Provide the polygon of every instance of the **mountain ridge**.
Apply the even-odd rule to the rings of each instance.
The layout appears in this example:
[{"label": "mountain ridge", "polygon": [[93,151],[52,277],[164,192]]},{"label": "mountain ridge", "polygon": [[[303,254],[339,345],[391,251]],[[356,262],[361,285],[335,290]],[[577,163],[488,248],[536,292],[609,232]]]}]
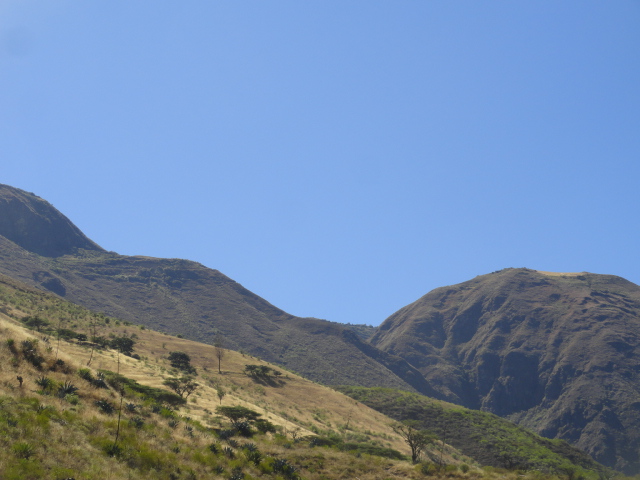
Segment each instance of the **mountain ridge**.
[{"label": "mountain ridge", "polygon": [[[498,414],[552,438],[564,439],[588,452],[599,462],[631,474],[640,471],[640,441],[639,398],[640,314],[640,287],[620,277],[579,272],[567,273],[541,272],[528,269],[506,269],[450,286],[437,288],[392,315],[379,326],[368,341],[346,325],[312,318],[299,318],[284,312],[220,272],[188,260],[119,255],[105,250],[86,238],[70,221],[40,197],[0,184],[0,212],[15,209],[0,225],[0,272],[96,311],[166,332],[209,343],[222,334],[229,348],[241,350],[295,371],[323,384],[381,387],[417,392],[461,405]],[[8,217],[20,223],[19,228],[8,224]],[[50,221],[42,220],[47,211],[53,216]]]},{"label": "mountain ridge", "polygon": [[472,408],[485,410],[513,420],[549,437],[564,439],[588,452],[600,462],[631,473],[639,470],[638,453],[640,446],[638,414],[640,389],[637,365],[640,360],[640,287],[620,277],[585,273],[576,275],[545,275],[531,269],[505,269],[452,286],[435,289],[389,317],[371,338],[371,343],[381,349],[404,358],[424,375],[428,382],[449,401]]},{"label": "mountain ridge", "polygon": [[[88,249],[81,247],[84,236],[68,219],[40,197],[6,185],[0,185],[0,216],[20,222],[20,229],[5,222],[0,224],[0,272],[36,287],[47,290],[87,308],[159,330],[211,344],[221,334],[230,349],[242,350],[294,370],[312,379],[329,385],[355,382],[367,386],[375,386],[382,382],[385,386],[413,391],[426,385],[421,375],[401,358],[367,345],[345,325],[312,318],[299,318],[284,312],[220,272],[189,260],[120,255],[103,249],[90,241]],[[41,250],[52,241],[28,239],[30,230],[32,235],[67,240],[67,244],[57,244],[55,251]],[[46,212],[53,219],[47,223],[39,212]],[[345,361],[359,367],[352,370],[344,368]],[[21,237],[14,234],[17,229],[24,233]]]}]

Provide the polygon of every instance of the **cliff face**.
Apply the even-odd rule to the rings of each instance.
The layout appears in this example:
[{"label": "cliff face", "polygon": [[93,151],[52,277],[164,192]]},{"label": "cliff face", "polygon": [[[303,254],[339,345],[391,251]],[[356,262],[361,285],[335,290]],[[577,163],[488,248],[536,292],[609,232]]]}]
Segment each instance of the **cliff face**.
[{"label": "cliff face", "polygon": [[33,194],[5,185],[0,184],[0,234],[24,249],[30,252],[46,257],[57,257],[75,252],[79,249],[102,251],[100,247],[90,240],[72,223],[49,203]]},{"label": "cliff face", "polygon": [[436,289],[390,317],[381,325],[371,341],[378,348],[403,357],[421,372],[432,387],[451,401],[509,418],[550,437],[562,438],[587,451],[602,463],[636,474],[639,468],[640,427],[640,287],[619,277],[584,273],[552,275],[525,269],[507,269],[449,287]]}]

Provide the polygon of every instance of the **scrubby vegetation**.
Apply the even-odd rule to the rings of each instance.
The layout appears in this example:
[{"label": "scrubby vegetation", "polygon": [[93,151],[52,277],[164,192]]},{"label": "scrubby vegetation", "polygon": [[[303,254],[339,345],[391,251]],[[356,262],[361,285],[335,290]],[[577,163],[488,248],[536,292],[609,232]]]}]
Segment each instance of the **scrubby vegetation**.
[{"label": "scrubby vegetation", "polygon": [[[24,479],[149,479],[171,480],[219,478],[224,479],[308,480],[349,479],[371,480],[428,478],[564,480],[568,475],[597,477],[596,472],[568,463],[573,470],[552,473],[484,468],[477,460],[449,445],[440,449],[438,442],[425,448],[420,464],[412,465],[411,452],[404,440],[393,432],[391,420],[364,406],[370,399],[358,396],[358,402],[287,372],[278,376],[272,366],[253,363],[245,355],[225,350],[225,370],[219,371],[214,348],[157,333],[85,310],[54,297],[13,284],[0,282],[0,445],[0,476],[3,480]],[[125,355],[127,346],[100,348],[75,336],[56,335],[62,327],[90,338],[133,339],[139,360]],[[167,388],[166,381],[187,374],[199,387],[183,397]],[[168,359],[171,352],[183,353],[189,361],[180,369]],[[43,322],[22,322],[22,318],[38,316]],[[262,377],[279,380],[275,382],[256,381]],[[488,436],[487,443],[497,439]]]},{"label": "scrubby vegetation", "polygon": [[586,477],[592,471],[597,470],[603,475],[611,474],[587,455],[563,441],[547,439],[492,414],[468,409],[420,395],[391,389],[377,388],[367,388],[346,386],[339,389],[355,399],[393,418],[403,421],[413,421],[415,426],[429,431],[467,455],[487,465],[506,468],[512,470],[537,470],[542,472]]}]

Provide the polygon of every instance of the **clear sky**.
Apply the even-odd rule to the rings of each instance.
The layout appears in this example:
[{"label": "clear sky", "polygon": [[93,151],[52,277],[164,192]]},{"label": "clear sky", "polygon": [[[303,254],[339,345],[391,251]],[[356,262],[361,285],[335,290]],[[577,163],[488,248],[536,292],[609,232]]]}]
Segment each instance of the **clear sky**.
[{"label": "clear sky", "polygon": [[640,192],[640,1],[336,1],[130,1],[0,0],[0,182],[31,191],[48,200],[102,247],[122,254],[191,259],[220,271],[289,313],[343,322],[375,324],[434,288],[507,267],[616,274],[640,284],[639,234]]}]

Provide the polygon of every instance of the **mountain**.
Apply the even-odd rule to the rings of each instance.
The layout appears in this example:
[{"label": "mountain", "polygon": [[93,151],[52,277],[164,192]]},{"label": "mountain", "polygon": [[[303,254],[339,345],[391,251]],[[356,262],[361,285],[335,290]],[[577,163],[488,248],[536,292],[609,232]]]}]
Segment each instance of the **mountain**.
[{"label": "mountain", "polygon": [[584,450],[599,462],[634,475],[640,471],[640,316],[640,287],[620,277],[586,273],[554,274],[525,269],[504,269],[457,285],[436,289],[387,318],[370,340],[379,349],[403,358],[420,371],[431,386],[449,401],[475,409],[481,409],[508,418],[547,437],[563,439]]},{"label": "mountain", "polygon": [[359,333],[344,325],[317,319],[296,317],[277,308],[218,271],[192,261],[121,255],[104,250],[86,237],[63,215],[46,201],[34,195],[6,185],[0,185],[0,273],[39,288],[47,290],[77,304],[121,319],[207,343],[213,343],[218,334],[224,337],[227,347],[247,352],[286,367],[325,384],[354,384],[368,386],[381,385],[415,391],[429,392],[429,386],[420,373],[400,357],[379,350],[364,341]]},{"label": "mountain", "polygon": [[87,237],[50,204],[35,195],[6,185],[0,185],[0,273],[88,308],[133,323],[211,344],[221,334],[227,347],[254,355],[325,384],[391,388],[414,392],[505,417],[550,438],[561,438],[584,450],[601,463],[631,474],[640,473],[640,404],[638,374],[640,287],[617,276],[588,274],[554,274],[525,269],[506,269],[456,285],[435,290],[385,320],[367,341],[368,330],[312,318],[297,318],[270,304],[220,272],[188,260],[125,256],[103,249]]},{"label": "mountain", "polygon": [[[591,479],[610,477],[612,473],[582,453],[562,442],[546,440],[489,413],[475,412],[419,395],[387,389],[353,389],[349,393],[357,402],[331,389],[244,354],[226,349],[219,365],[212,346],[161,333],[88,310],[0,275],[0,366],[0,478],[7,480],[80,478],[90,480],[109,479],[141,480],[150,478],[180,480],[212,478],[294,480],[358,479],[365,480],[395,479],[418,480],[428,475],[452,479],[535,480],[565,477]],[[394,420],[365,406],[369,403],[399,419],[408,414],[430,424],[445,424],[450,427],[442,438],[426,446],[419,466],[411,465],[407,442],[393,430]],[[185,398],[168,389],[167,381],[182,373],[170,361],[171,352],[181,352],[196,382],[195,389]],[[234,429],[219,407],[246,409],[262,417],[262,424],[251,421]],[[113,350],[127,338],[127,354]],[[91,343],[84,336],[97,336],[109,342]],[[508,470],[486,468],[482,465],[507,466]],[[248,373],[261,368],[260,375]]]}]

